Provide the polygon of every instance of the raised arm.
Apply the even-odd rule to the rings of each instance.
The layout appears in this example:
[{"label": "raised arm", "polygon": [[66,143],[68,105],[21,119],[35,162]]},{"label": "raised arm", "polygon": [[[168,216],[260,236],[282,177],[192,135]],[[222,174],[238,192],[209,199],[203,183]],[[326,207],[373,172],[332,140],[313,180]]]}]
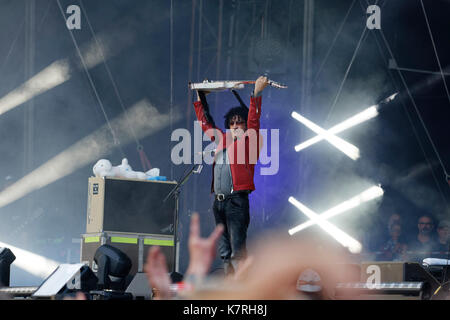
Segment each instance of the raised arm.
[{"label": "raised arm", "polygon": [[259,130],[260,126],[261,106],[262,99],[261,94],[264,89],[268,84],[268,77],[260,76],[256,81],[253,96],[251,97],[247,123],[247,128],[250,129]]},{"label": "raised arm", "polygon": [[201,122],[201,126],[203,131],[208,134],[212,141],[216,141],[216,139],[220,139],[223,133],[220,129],[216,127],[215,123],[209,111],[209,106],[207,102],[205,92],[201,91],[197,91],[197,100],[194,104],[197,120]]}]

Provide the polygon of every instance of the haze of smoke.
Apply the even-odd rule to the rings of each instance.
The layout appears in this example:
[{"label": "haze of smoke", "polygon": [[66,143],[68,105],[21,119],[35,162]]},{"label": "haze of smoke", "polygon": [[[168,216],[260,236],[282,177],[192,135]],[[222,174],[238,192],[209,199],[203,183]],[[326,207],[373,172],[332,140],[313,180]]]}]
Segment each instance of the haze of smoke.
[{"label": "haze of smoke", "polygon": [[[22,197],[31,192],[47,185],[68,175],[78,169],[108,154],[116,147],[115,142],[111,137],[110,129],[107,124],[92,134],[84,138],[39,167],[32,172],[3,191],[0,195],[0,208]],[[127,113],[122,115],[111,122],[111,127],[118,141],[123,145],[125,145],[133,140],[133,132],[130,127],[133,126],[134,132],[138,138],[144,137],[168,126],[170,122],[170,114],[161,114],[145,99],[129,109]],[[73,164],[70,166],[66,165],[69,163]]]}]

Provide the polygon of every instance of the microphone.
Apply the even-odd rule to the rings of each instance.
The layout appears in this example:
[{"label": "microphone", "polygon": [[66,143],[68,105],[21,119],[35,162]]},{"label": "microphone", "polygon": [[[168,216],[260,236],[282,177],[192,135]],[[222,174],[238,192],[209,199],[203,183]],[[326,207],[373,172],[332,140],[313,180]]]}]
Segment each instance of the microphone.
[{"label": "microphone", "polygon": [[216,152],[216,149],[214,149],[212,150],[200,152],[197,152],[197,155],[207,156],[211,156],[214,157]]}]

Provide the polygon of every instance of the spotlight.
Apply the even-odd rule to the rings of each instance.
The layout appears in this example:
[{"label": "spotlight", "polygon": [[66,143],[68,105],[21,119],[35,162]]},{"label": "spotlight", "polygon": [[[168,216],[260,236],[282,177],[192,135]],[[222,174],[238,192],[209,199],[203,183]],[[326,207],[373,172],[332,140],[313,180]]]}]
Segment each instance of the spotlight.
[{"label": "spotlight", "polygon": [[319,225],[322,229],[328,233],[337,241],[349,249],[351,253],[358,253],[362,250],[362,245],[356,240],[334,225],[329,222],[319,215],[292,197],[289,197],[289,202],[291,203],[304,213],[309,218],[315,223]]},{"label": "spotlight", "polygon": [[15,256],[10,249],[6,248],[0,248],[0,286],[2,286],[9,287],[10,283],[10,266],[16,258]]},{"label": "spotlight", "polygon": [[[125,282],[132,266],[131,259],[124,253],[120,250],[109,245],[102,245],[95,251],[94,260],[98,267],[97,276],[99,289],[111,289],[124,291],[126,287],[126,283]],[[119,278],[114,280],[110,277]]]}]

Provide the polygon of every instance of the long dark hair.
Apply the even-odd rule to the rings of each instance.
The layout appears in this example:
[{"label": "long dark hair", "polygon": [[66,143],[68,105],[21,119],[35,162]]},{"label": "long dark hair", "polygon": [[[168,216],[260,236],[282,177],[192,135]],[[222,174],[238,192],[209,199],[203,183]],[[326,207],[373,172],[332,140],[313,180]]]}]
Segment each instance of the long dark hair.
[{"label": "long dark hair", "polygon": [[224,117],[225,119],[225,129],[229,129],[230,127],[230,121],[235,115],[239,116],[247,123],[249,109],[246,107],[242,106],[238,106],[238,107],[231,108],[225,115]]}]

